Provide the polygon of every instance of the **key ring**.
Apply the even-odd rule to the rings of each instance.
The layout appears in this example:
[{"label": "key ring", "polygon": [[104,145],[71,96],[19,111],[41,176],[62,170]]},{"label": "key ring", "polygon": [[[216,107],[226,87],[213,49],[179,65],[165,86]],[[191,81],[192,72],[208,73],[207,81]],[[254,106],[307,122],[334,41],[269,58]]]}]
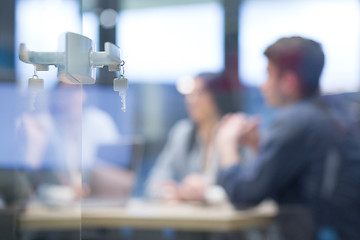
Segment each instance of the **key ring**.
[{"label": "key ring", "polygon": [[125,66],[125,61],[123,60],[121,60],[120,67],[120,72],[119,70],[120,77],[124,78],[125,73],[124,64]]},{"label": "key ring", "polygon": [[40,79],[39,78],[37,74],[36,66],[34,64],[34,73],[32,77],[32,78],[36,79]]}]

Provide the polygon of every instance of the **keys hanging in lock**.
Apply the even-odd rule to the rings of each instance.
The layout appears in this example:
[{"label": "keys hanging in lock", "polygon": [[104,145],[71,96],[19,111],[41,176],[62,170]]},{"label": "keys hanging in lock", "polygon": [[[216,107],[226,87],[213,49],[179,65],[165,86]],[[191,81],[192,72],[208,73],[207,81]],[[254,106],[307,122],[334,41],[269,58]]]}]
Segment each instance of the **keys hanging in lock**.
[{"label": "keys hanging in lock", "polygon": [[30,90],[34,89],[38,90],[42,90],[44,85],[44,80],[40,78],[36,75],[32,76],[34,77],[29,78],[28,83],[28,87]]},{"label": "keys hanging in lock", "polygon": [[36,66],[34,69],[34,73],[32,77],[28,79],[28,88],[30,100],[29,99],[30,106],[30,110],[31,112],[35,111],[36,107],[35,105],[37,97],[42,90],[43,90],[44,84],[44,80],[38,77],[36,70]]},{"label": "keys hanging in lock", "polygon": [[34,89],[38,90],[42,90],[44,85],[44,80],[38,77],[36,67],[34,64],[34,73],[32,77],[28,79],[28,87],[30,90]]},{"label": "keys hanging in lock", "polygon": [[128,88],[128,79],[124,77],[125,76],[121,74],[118,78],[115,78],[113,83],[114,91],[118,91],[121,98],[122,106],[122,111],[125,112],[126,110],[126,92]]}]

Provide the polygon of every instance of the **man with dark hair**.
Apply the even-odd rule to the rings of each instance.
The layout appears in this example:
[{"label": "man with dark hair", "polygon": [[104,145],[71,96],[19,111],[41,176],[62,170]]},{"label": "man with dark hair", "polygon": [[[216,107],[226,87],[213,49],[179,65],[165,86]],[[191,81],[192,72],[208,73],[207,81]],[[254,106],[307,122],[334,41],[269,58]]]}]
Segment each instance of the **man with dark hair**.
[{"label": "man with dark hair", "polygon": [[287,71],[293,71],[300,79],[299,84],[303,97],[312,96],[318,94],[319,90],[319,80],[324,64],[325,57],[320,44],[312,40],[299,37],[293,37],[291,38],[281,38],[274,44],[268,47],[264,53],[271,63],[276,65],[280,74],[281,74]]},{"label": "man with dark hair", "polygon": [[[279,222],[284,238],[289,240],[324,239],[341,240],[360,239],[360,140],[356,122],[345,109],[336,109],[323,98],[319,96],[319,80],[324,63],[324,54],[319,43],[299,37],[282,38],[267,48],[265,54],[268,59],[268,77],[262,88],[265,99],[268,104],[279,108],[274,120],[264,138],[260,139],[257,129],[258,120],[241,114],[228,115],[223,119],[218,136],[218,144],[221,154],[221,182],[226,191],[231,202],[238,208],[254,205],[267,198],[273,198],[279,205]],[[237,147],[248,145],[257,153],[255,159],[249,163],[240,160]]]}]

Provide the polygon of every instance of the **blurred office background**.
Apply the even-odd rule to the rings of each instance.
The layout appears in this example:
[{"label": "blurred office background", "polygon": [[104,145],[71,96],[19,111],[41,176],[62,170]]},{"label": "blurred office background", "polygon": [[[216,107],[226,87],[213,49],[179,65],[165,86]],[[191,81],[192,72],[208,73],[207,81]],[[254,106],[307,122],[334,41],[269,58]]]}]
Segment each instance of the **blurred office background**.
[{"label": "blurred office background", "polygon": [[[258,89],[266,77],[266,61],[262,54],[266,46],[282,36],[299,35],[315,39],[322,43],[327,57],[321,85],[324,93],[349,93],[359,91],[360,85],[360,8],[358,0],[269,1],[259,0],[225,0],[221,1],[207,0],[146,1],[142,0],[10,0],[1,2],[0,66],[2,127],[11,136],[12,121],[6,120],[6,115],[12,116],[17,114],[16,109],[11,107],[15,94],[26,90],[28,78],[33,75],[33,67],[18,60],[18,45],[25,42],[30,49],[36,51],[57,51],[58,35],[64,32],[69,31],[80,33],[92,39],[97,50],[103,50],[104,43],[108,41],[115,43],[121,48],[122,57],[125,61],[125,73],[129,81],[129,85],[126,114],[121,111],[120,99],[112,90],[112,82],[114,74],[105,69],[97,70],[97,79],[96,86],[84,86],[89,95],[87,103],[96,105],[110,114],[117,124],[121,134],[139,134],[145,137],[146,146],[141,177],[145,178],[148,171],[165,142],[169,128],[179,119],[186,117],[183,96],[176,91],[175,84],[181,78],[205,71],[225,71],[231,75],[235,85],[241,86],[238,101],[241,101],[241,110],[251,113],[270,113],[264,105]],[[51,66],[48,72],[38,72],[39,76],[44,79],[45,89],[50,89],[57,85],[57,69]],[[3,147],[9,142],[3,139]]]},{"label": "blurred office background", "polygon": [[[3,169],[14,168],[10,159],[17,147],[13,142],[16,119],[24,110],[23,104],[28,80],[35,73],[32,65],[21,62],[18,57],[19,43],[26,43],[29,49],[36,51],[57,51],[58,37],[61,33],[68,31],[80,33],[92,39],[96,50],[103,50],[104,42],[112,42],[120,46],[125,64],[125,74],[129,81],[129,88],[127,94],[127,111],[122,113],[120,97],[111,89],[114,73],[108,72],[107,68],[97,70],[97,80],[95,86],[83,86],[88,95],[86,104],[96,106],[108,113],[114,120],[122,135],[142,135],[145,143],[144,157],[139,172],[135,195],[142,196],[142,184],[164,144],[169,130],[177,120],[187,117],[183,97],[176,89],[175,84],[179,79],[205,71],[226,71],[231,77],[233,85],[239,92],[237,100],[241,102],[240,110],[253,114],[265,114],[263,121],[265,126],[272,112],[266,108],[258,88],[266,78],[266,61],[262,53],[268,45],[283,36],[300,35],[314,39],[322,43],[326,56],[326,62],[321,85],[324,94],[347,94],[351,97],[360,90],[360,1],[356,0],[207,0],[75,0],[2,0],[0,4],[0,109],[1,113],[0,164]],[[48,72],[38,72],[39,77],[44,78],[45,90],[52,90],[57,84],[57,69],[51,66]]]},{"label": "blurred office background", "polygon": [[[359,1],[355,0],[270,1],[258,0],[195,0],[158,1],[132,0],[10,0],[1,2],[0,66],[2,127],[7,136],[11,136],[13,123],[6,115],[13,116],[20,113],[22,108],[10,107],[17,102],[15,96],[27,89],[27,79],[33,75],[33,67],[18,60],[18,47],[20,43],[26,43],[29,49],[37,51],[57,51],[58,35],[64,32],[69,31],[80,33],[92,39],[97,50],[103,50],[104,43],[108,41],[115,43],[121,48],[122,57],[125,61],[125,73],[130,82],[127,97],[127,113],[121,111],[120,99],[112,90],[112,82],[114,74],[105,69],[97,70],[97,79],[96,86],[84,86],[89,95],[87,104],[96,105],[110,114],[116,122],[121,134],[139,134],[145,137],[146,146],[141,177],[145,179],[147,173],[164,143],[169,129],[178,119],[186,117],[183,96],[176,91],[175,84],[181,78],[205,71],[225,71],[231,75],[235,85],[240,89],[238,101],[241,101],[241,110],[254,114],[259,113],[270,113],[264,105],[258,89],[266,77],[265,59],[262,54],[266,46],[282,36],[299,35],[315,39],[322,43],[326,56],[326,63],[321,84],[324,94],[359,92],[360,84],[360,10]],[[52,66],[48,72],[38,72],[38,76],[45,79],[45,89],[54,88],[58,82],[56,69]],[[3,148],[9,152],[9,148],[3,146],[10,143],[4,137],[1,141]],[[137,193],[141,194],[141,186]]]}]

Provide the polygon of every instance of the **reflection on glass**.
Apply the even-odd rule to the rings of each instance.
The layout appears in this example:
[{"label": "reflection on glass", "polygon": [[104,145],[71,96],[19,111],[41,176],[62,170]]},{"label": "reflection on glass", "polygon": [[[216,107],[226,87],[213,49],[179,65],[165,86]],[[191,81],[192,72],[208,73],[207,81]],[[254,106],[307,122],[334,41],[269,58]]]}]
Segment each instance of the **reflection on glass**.
[{"label": "reflection on glass", "polygon": [[[0,84],[0,102],[6,103],[0,106],[1,117],[0,128],[1,133],[0,140],[1,202],[5,210],[12,213],[0,222],[0,232],[7,227],[9,234],[4,237],[0,236],[0,239],[62,239],[79,239],[81,226],[81,216],[80,207],[75,203],[82,193],[81,186],[81,155],[82,135],[81,131],[82,111],[82,97],[81,88],[70,91],[60,91],[59,86],[53,91],[48,90],[57,84],[57,69],[50,67],[49,72],[37,72],[38,77],[44,79],[45,90],[34,95],[31,91],[27,91],[28,79],[34,75],[34,67],[30,64],[25,64],[16,57],[15,67],[17,84],[8,85]],[[19,43],[25,43],[31,49],[44,52],[50,52],[57,51],[58,38],[61,33],[69,31],[81,33],[80,1],[74,0],[18,0],[15,6],[15,56],[19,55]],[[64,209],[64,215],[72,213],[73,219],[63,226],[60,219],[60,208]],[[44,218],[35,218],[42,215]]]}]

